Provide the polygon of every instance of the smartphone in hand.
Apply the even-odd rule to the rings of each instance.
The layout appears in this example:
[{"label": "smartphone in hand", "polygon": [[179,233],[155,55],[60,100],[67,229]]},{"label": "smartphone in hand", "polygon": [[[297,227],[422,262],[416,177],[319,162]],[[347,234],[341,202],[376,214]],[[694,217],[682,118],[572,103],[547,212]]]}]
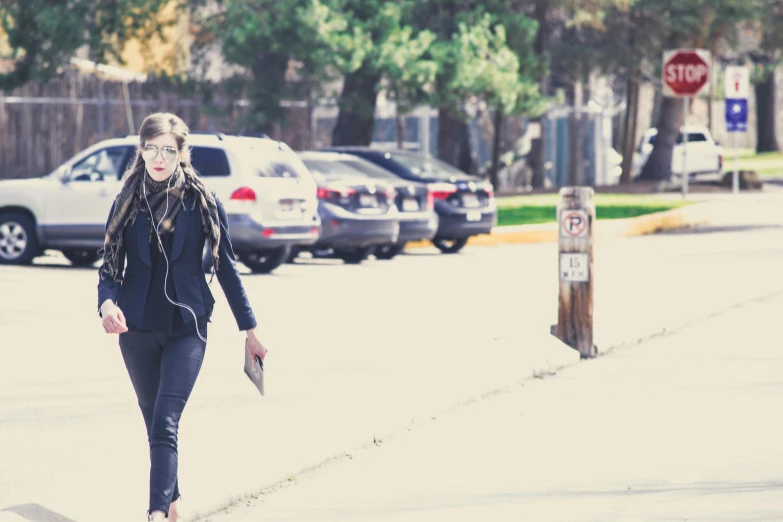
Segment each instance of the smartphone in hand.
[{"label": "smartphone in hand", "polygon": [[251,355],[250,352],[247,348],[247,343],[245,340],[245,353],[244,372],[255,386],[256,386],[262,396],[264,395],[264,367],[263,362],[260,357]]}]

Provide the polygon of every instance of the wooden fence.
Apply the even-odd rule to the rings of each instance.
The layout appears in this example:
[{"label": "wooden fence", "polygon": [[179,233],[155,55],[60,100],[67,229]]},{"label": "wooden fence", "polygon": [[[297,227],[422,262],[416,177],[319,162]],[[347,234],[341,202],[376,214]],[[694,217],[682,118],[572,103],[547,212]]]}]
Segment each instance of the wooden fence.
[{"label": "wooden fence", "polygon": [[[70,72],[47,83],[32,83],[11,92],[0,92],[0,178],[28,178],[48,173],[76,153],[101,140],[136,133],[143,118],[152,112],[163,111],[176,113],[187,123],[192,132],[215,132],[240,133],[246,104],[224,93],[218,93],[210,103],[201,102],[194,90],[154,81],[124,83],[105,80],[80,73]],[[297,150],[309,148],[311,143],[311,110],[307,103],[291,103],[286,106],[287,116],[286,125],[275,129],[272,137],[284,141]]]}]

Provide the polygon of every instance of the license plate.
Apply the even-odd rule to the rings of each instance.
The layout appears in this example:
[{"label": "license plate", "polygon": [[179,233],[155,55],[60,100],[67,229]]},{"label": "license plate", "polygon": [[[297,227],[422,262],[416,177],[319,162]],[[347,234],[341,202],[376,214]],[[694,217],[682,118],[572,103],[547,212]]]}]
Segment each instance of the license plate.
[{"label": "license plate", "polygon": [[481,212],[479,211],[471,211],[467,213],[466,217],[467,221],[472,222],[476,222],[481,220]]},{"label": "license plate", "polygon": [[373,194],[360,194],[359,202],[362,207],[378,207],[378,202],[377,197]]},{"label": "license plate", "polygon": [[280,200],[279,202],[280,210],[284,212],[293,212],[299,210],[299,202],[294,200]]},{"label": "license plate", "polygon": [[419,210],[419,204],[417,199],[413,198],[404,198],[402,204],[402,210],[406,212],[417,211]]},{"label": "license plate", "polygon": [[466,208],[474,208],[480,206],[479,200],[477,195],[471,193],[469,194],[463,194],[462,196],[463,206]]}]

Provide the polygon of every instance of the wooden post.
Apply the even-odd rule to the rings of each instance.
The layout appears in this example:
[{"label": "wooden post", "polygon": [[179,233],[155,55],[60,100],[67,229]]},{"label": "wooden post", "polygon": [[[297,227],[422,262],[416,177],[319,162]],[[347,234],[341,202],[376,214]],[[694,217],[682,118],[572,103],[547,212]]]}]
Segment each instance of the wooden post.
[{"label": "wooden post", "polygon": [[559,289],[558,322],[556,329],[556,336],[565,343],[578,351],[582,358],[591,358],[597,355],[593,340],[593,226],[595,220],[595,206],[592,200],[594,190],[589,187],[565,187],[560,190],[560,201],[557,211],[559,234]]}]

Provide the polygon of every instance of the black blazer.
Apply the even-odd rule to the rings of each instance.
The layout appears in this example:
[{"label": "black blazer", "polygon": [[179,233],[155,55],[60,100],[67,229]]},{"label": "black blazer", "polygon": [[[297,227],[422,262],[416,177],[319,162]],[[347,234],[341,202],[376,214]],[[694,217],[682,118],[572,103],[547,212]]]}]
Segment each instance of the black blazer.
[{"label": "black blazer", "polygon": [[[185,208],[179,211],[175,220],[175,229],[172,240],[169,277],[173,279],[177,301],[192,308],[198,318],[210,318],[215,303],[202,267],[202,255],[206,240],[199,207],[194,205],[195,196],[189,193],[185,199]],[[142,324],[152,274],[147,214],[138,213],[134,224],[123,229],[123,248],[120,254],[120,274],[124,273],[121,283],[111,280],[98,280],[98,307],[109,298],[122,309],[128,323],[136,325]],[[215,195],[221,228],[219,248],[219,269],[216,274],[240,330],[247,330],[257,325],[236,267],[235,257],[229,235],[226,212],[221,202]],[[193,315],[186,309],[177,307],[185,324],[193,323]],[[107,219],[107,226],[114,212],[114,204]]]}]

